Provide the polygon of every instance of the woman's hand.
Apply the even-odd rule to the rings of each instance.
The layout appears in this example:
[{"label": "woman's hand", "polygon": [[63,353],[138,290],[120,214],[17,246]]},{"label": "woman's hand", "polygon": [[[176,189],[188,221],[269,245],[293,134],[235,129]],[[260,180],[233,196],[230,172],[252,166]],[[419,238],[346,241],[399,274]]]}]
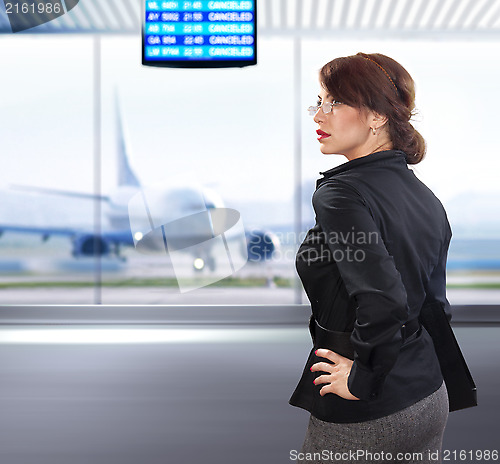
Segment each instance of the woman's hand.
[{"label": "woman's hand", "polygon": [[327,372],[328,374],[319,376],[314,380],[315,385],[322,384],[328,384],[320,389],[320,395],[323,396],[328,393],[333,393],[347,400],[360,400],[349,392],[347,383],[353,362],[349,359],[342,356],[332,351],[325,349],[319,349],[314,353],[319,357],[326,358],[334,364],[323,362],[318,362],[311,367],[312,372],[318,371]]}]

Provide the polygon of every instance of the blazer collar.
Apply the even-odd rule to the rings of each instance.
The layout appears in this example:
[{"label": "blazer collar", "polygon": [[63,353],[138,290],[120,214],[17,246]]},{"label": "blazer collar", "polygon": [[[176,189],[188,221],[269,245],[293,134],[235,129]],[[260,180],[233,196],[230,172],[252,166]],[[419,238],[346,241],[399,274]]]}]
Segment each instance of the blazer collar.
[{"label": "blazer collar", "polygon": [[317,180],[317,188],[320,183],[336,175],[358,167],[367,165],[372,166],[384,164],[399,165],[402,167],[407,167],[406,156],[404,152],[400,150],[387,150],[374,153],[348,161],[340,165],[323,172],[318,172],[324,176]]}]

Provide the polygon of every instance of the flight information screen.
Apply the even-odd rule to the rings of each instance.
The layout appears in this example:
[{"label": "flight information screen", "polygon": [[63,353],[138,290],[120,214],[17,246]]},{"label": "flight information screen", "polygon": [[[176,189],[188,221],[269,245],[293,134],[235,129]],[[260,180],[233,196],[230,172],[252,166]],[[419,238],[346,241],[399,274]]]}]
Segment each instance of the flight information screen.
[{"label": "flight information screen", "polygon": [[227,1],[207,0],[190,1],[178,0],[146,0],[143,9],[142,42],[142,61],[143,65],[173,67],[241,67],[257,64],[256,0],[231,0]]}]

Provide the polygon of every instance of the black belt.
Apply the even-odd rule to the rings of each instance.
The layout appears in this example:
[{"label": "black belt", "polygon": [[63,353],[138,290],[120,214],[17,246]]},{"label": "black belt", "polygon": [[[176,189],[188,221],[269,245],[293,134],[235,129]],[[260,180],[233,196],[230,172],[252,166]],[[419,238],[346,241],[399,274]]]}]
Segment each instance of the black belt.
[{"label": "black belt", "polygon": [[420,330],[421,326],[418,317],[407,322],[402,326],[401,330],[403,343],[409,338]]},{"label": "black belt", "polygon": [[[326,348],[352,360],[354,359],[354,350],[350,339],[353,332],[348,332],[332,331],[319,325],[313,315],[311,315],[309,323],[309,331],[310,331],[314,346],[317,348]],[[401,331],[403,343],[420,329],[420,324],[418,319],[413,319],[402,326]]]}]

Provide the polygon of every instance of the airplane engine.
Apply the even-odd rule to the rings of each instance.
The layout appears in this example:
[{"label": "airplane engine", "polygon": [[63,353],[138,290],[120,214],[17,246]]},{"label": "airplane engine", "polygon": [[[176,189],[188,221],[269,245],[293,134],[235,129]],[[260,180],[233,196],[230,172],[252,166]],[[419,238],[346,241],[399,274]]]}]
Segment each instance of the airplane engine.
[{"label": "airplane engine", "polygon": [[72,254],[76,257],[83,256],[105,256],[109,254],[111,250],[111,243],[103,237],[98,237],[88,234],[90,235],[81,235],[74,238],[73,243],[73,250]]},{"label": "airplane engine", "polygon": [[274,252],[279,249],[280,245],[279,238],[271,232],[258,229],[254,229],[245,232],[247,244],[248,260],[250,262],[260,262],[272,259]]}]

